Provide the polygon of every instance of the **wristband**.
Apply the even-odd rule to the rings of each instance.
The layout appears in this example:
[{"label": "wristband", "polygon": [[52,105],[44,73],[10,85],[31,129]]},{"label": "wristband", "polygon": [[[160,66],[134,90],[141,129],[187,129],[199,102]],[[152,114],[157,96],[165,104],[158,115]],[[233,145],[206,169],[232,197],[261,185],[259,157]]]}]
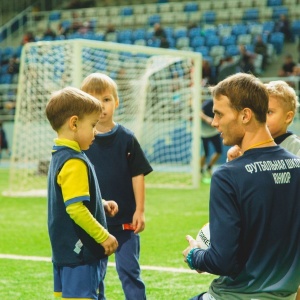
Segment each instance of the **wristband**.
[{"label": "wristband", "polygon": [[200,249],[196,247],[191,249],[186,257],[186,262],[187,260],[188,265],[190,268],[190,269],[194,270],[195,268],[193,265],[192,258],[193,254],[196,249]]}]

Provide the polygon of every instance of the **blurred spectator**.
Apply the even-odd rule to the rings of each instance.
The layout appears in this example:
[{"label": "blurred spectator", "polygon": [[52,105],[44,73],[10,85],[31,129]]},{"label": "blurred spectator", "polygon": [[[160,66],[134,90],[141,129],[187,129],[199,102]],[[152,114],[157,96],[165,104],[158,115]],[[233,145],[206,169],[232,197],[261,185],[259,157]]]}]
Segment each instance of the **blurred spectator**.
[{"label": "blurred spectator", "polygon": [[70,32],[73,33],[79,32],[78,31],[82,26],[82,20],[80,18],[78,13],[74,11],[72,13],[72,23],[70,28]]},{"label": "blurred spectator", "polygon": [[161,39],[160,46],[162,48],[169,48],[170,46],[168,39],[166,37],[162,37]]},{"label": "blurred spectator", "polygon": [[29,31],[26,33],[25,33],[22,39],[21,44],[24,45],[29,42],[35,42],[35,38],[33,32]]},{"label": "blurred spectator", "polygon": [[261,35],[259,35],[256,37],[256,41],[254,47],[254,52],[257,54],[261,54],[263,58],[262,61],[262,65],[261,67],[263,71],[266,69],[267,63],[267,57],[268,59],[267,52],[267,45],[263,40]]},{"label": "blurred spectator", "polygon": [[291,54],[287,54],[284,59],[284,62],[279,71],[278,76],[285,77],[293,75],[294,69],[294,68],[296,65]]},{"label": "blurred spectator", "polygon": [[161,40],[163,38],[167,38],[166,32],[165,31],[161,25],[160,23],[155,23],[154,25],[154,29],[153,38],[157,38]]},{"label": "blurred spectator", "polygon": [[12,83],[16,83],[19,71],[20,63],[19,59],[18,57],[14,55],[9,60],[8,66],[7,73],[12,75]]},{"label": "blurred spectator", "polygon": [[6,134],[3,128],[3,124],[1,120],[0,123],[0,161],[2,157],[2,150],[6,150],[7,154],[9,154],[9,150],[8,143],[6,138]]},{"label": "blurred spectator", "polygon": [[70,29],[68,27],[64,27],[62,23],[59,23],[58,25],[57,34],[58,36],[62,36],[67,37],[67,36],[69,33]]},{"label": "blurred spectator", "polygon": [[116,31],[115,27],[112,23],[108,23],[110,24],[107,24],[106,29],[104,35],[105,41],[107,37],[107,36],[112,33],[115,33]]},{"label": "blurred spectator", "polygon": [[66,6],[65,8],[68,9],[77,9],[82,8],[82,4],[80,0],[71,0]]},{"label": "blurred spectator", "polygon": [[202,86],[212,85],[210,84],[214,83],[212,79],[212,69],[209,61],[203,59],[202,64]]},{"label": "blurred spectator", "polygon": [[291,42],[292,40],[291,30],[290,26],[290,22],[287,16],[282,14],[281,16],[280,14],[280,19],[276,22],[275,27],[275,31],[282,32],[285,36],[285,41]]},{"label": "blurred spectator", "polygon": [[52,30],[50,26],[49,25],[44,33],[42,38],[44,39],[51,38],[52,38],[53,41],[56,37],[56,33]]},{"label": "blurred spectator", "polygon": [[240,57],[240,64],[241,72],[254,74],[255,72],[254,63],[253,63],[255,56],[255,54],[250,52],[246,49],[245,45],[240,45],[239,47],[241,59]]},{"label": "blurred spectator", "polygon": [[217,83],[221,81],[227,77],[236,73],[240,71],[240,66],[239,68],[240,62],[240,58],[239,56],[231,57],[233,56],[228,56],[222,59],[221,59],[217,68]]}]

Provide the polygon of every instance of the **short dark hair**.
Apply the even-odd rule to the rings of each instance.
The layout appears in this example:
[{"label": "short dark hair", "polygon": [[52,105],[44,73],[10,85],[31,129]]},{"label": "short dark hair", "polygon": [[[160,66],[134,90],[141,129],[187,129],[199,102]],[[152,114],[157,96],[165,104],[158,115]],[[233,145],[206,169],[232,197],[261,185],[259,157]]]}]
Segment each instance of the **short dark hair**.
[{"label": "short dark hair", "polygon": [[221,95],[227,96],[232,106],[235,110],[240,111],[244,109],[244,108],[248,108],[252,110],[257,120],[262,123],[265,123],[268,110],[268,92],[266,88],[262,82],[257,78],[253,75],[244,73],[237,73],[230,76],[220,82],[215,86],[210,88],[213,98],[217,98]]}]

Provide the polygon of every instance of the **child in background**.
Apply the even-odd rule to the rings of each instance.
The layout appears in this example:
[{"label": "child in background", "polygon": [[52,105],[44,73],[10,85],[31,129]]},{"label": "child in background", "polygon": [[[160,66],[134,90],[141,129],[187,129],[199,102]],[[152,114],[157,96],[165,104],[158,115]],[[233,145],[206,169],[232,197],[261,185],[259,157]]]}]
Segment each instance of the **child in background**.
[{"label": "child in background", "polygon": [[[220,157],[222,153],[222,141],[219,133],[216,128],[214,128],[211,124],[213,120],[213,103],[212,98],[208,100],[204,101],[202,105],[202,109],[200,113],[200,117],[202,121],[202,125],[201,136],[203,147],[204,153],[201,157],[200,163],[201,169],[202,181],[205,182],[210,183],[210,178],[212,174],[212,168],[216,163]],[[209,148],[210,143],[213,148],[213,153],[210,157]],[[209,178],[204,178],[206,171],[208,172]],[[205,167],[206,163],[208,162],[206,170]],[[207,162],[208,158],[210,160]]]},{"label": "child in background", "polygon": [[95,132],[95,127],[99,119],[102,109],[98,100],[76,88],[68,87],[54,93],[46,107],[46,115],[52,127],[57,133],[57,138],[53,147],[48,176],[48,228],[52,250],[52,256],[54,276],[54,295],[62,298],[91,299],[97,299],[100,279],[100,258],[110,255],[117,249],[118,244],[116,238],[107,231],[104,208],[109,216],[115,215],[118,209],[117,204],[112,201],[105,201],[102,206],[101,195],[94,169],[92,165],[82,150],[87,150],[94,140]]},{"label": "child in background", "polygon": [[[132,132],[114,121],[114,113],[119,104],[117,85],[111,78],[104,74],[100,73],[93,73],[86,77],[82,84],[81,89],[98,99],[102,106],[102,113],[99,121],[96,127],[97,131],[93,145],[85,152],[95,167],[102,194],[105,199],[112,199],[118,203],[119,211],[116,217],[107,219],[109,232],[113,234],[118,240],[119,246],[115,254],[116,267],[122,285],[126,300],[141,300],[146,299],[145,285],[140,276],[141,271],[139,263],[140,247],[140,240],[139,233],[143,231],[145,227],[145,189],[144,176],[151,172],[152,169],[143,152],[137,140]],[[104,282],[105,272],[102,275],[102,281],[99,287],[99,300],[105,300],[104,287]],[[107,266],[108,259],[106,258],[101,260],[103,265]]]},{"label": "child in background", "polygon": [[[267,125],[270,132],[276,144],[277,144],[296,155],[300,157],[300,140],[298,136],[290,131],[288,131],[288,127],[292,122],[297,112],[297,109],[299,105],[297,96],[294,89],[285,82],[280,80],[276,81],[272,81],[266,84],[265,85],[267,89],[269,96],[269,107],[267,115]],[[236,145],[228,150],[227,157],[229,161],[234,159],[242,154],[240,150]]]}]

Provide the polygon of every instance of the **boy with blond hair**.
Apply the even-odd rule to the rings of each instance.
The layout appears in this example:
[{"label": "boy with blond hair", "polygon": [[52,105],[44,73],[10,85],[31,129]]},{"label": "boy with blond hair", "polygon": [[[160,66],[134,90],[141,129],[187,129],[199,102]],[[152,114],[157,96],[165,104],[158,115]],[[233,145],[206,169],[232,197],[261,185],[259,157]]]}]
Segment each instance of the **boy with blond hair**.
[{"label": "boy with blond hair", "polygon": [[54,295],[63,299],[71,298],[82,299],[97,299],[100,276],[100,258],[110,255],[117,249],[118,244],[116,238],[107,231],[107,227],[104,210],[111,216],[115,215],[118,209],[117,204],[112,201],[106,201],[102,204],[101,195],[94,169],[92,165],[82,150],[87,150],[94,140],[95,132],[95,127],[98,122],[102,109],[98,100],[78,89],[71,87],[67,87],[54,93],[46,107],[46,115],[52,127],[57,133],[57,137],[54,142],[48,176],[48,228],[52,250],[52,257],[54,277]]},{"label": "boy with blond hair", "polygon": [[292,122],[296,114],[299,105],[297,96],[294,89],[285,82],[280,80],[276,81],[272,81],[265,85],[267,89],[269,96],[269,107],[267,115],[267,125],[275,142],[284,148],[293,153],[300,156],[300,140],[298,136],[290,131],[288,131],[288,128]]},{"label": "boy with blond hair", "polygon": [[[300,141],[299,137],[295,134],[288,130],[288,128],[293,121],[298,109],[299,105],[298,98],[293,88],[289,86],[286,82],[281,80],[273,81],[265,84],[269,97],[269,103],[267,115],[267,125],[270,132],[276,144],[277,144],[294,154],[300,157]],[[234,146],[228,150],[227,155],[229,161],[241,155],[242,154],[238,146]]]},{"label": "boy with blond hair", "polygon": [[[94,143],[86,153],[89,158],[95,167],[102,194],[105,199],[112,199],[117,202],[119,209],[118,214],[113,218],[107,219],[109,232],[113,234],[118,240],[119,246],[115,254],[116,268],[121,281],[126,300],[142,300],[146,299],[145,285],[140,276],[141,271],[139,263],[140,247],[140,240],[139,233],[143,231],[145,227],[145,189],[144,176],[151,172],[152,169],[143,152],[137,140],[132,132],[114,121],[114,113],[119,104],[118,92],[116,83],[107,75],[100,73],[93,73],[86,77],[82,84],[81,89],[98,99],[102,106],[102,113],[96,126],[97,132]],[[99,287],[99,300],[105,300],[104,287],[104,281],[105,273],[102,273],[102,281]],[[102,271],[107,267],[107,258],[101,260],[104,267]]]}]

